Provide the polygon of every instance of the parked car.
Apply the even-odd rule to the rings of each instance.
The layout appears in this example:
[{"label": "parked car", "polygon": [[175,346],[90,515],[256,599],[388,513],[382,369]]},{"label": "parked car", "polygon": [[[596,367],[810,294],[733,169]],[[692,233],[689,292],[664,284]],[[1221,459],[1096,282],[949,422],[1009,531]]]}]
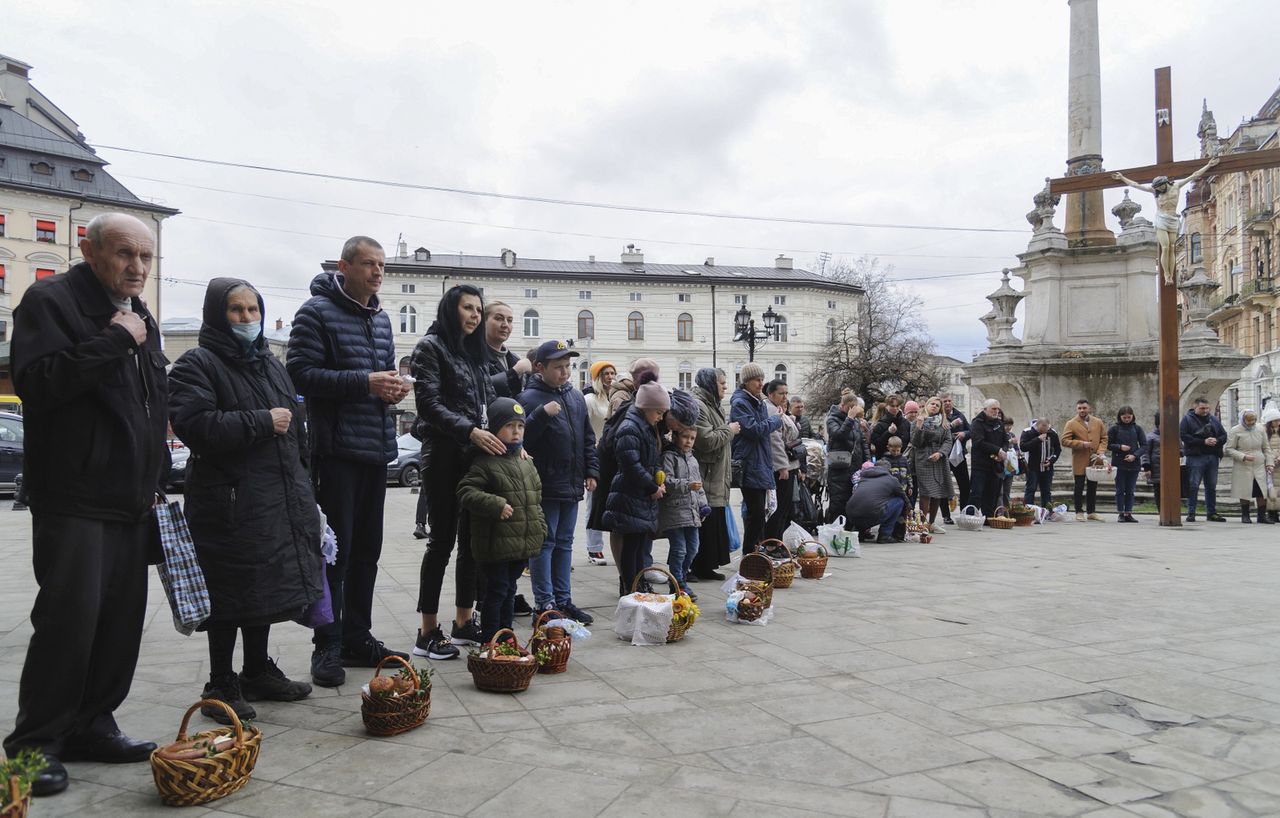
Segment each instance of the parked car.
[{"label": "parked car", "polygon": [[167,489],[180,492],[184,490],[191,450],[185,446],[171,447],[171,468],[166,484]]},{"label": "parked car", "polygon": [[420,482],[421,443],[410,434],[405,433],[397,438],[398,456],[387,464],[387,477],[388,483],[406,487],[418,486]]},{"label": "parked car", "polygon": [[0,412],[0,491],[13,491],[15,487],[15,477],[23,471],[23,449],[24,429],[22,416],[11,412]]}]

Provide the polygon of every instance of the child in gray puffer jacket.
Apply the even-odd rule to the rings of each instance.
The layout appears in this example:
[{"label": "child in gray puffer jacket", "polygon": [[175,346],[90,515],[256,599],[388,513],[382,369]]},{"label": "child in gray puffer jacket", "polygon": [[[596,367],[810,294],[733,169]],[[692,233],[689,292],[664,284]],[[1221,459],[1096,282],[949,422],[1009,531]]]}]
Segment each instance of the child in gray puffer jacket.
[{"label": "child in gray puffer jacket", "polygon": [[673,434],[673,439],[664,450],[662,460],[665,477],[666,495],[659,501],[659,529],[669,540],[668,566],[683,590],[693,598],[688,588],[686,579],[699,548],[699,530],[702,519],[710,513],[710,507],[704,490],[698,464],[692,453],[697,429],[687,428]]}]

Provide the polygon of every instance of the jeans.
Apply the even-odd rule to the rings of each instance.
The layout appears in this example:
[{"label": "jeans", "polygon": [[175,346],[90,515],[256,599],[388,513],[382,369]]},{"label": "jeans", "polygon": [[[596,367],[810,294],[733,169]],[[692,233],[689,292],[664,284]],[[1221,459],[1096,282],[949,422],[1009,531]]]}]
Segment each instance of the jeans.
[{"label": "jeans", "polygon": [[995,471],[982,469],[976,469],[972,472],[969,490],[969,505],[977,506],[984,516],[993,516],[997,502],[997,498],[1003,482],[1003,474]]},{"label": "jeans", "polygon": [[1139,470],[1126,470],[1116,469],[1115,474],[1116,478],[1115,495],[1117,512],[1123,514],[1129,514],[1133,512],[1134,499]]},{"label": "jeans", "polygon": [[1052,511],[1051,487],[1053,476],[1053,468],[1045,469],[1027,473],[1027,481],[1024,496],[1024,504],[1033,505],[1036,492],[1039,491],[1041,501],[1039,506]]},{"label": "jeans", "polygon": [[1188,454],[1186,458],[1186,466],[1189,476],[1188,515],[1195,515],[1200,486],[1203,481],[1205,489],[1205,498],[1206,514],[1216,515],[1216,497],[1217,481],[1220,459],[1214,454]]},{"label": "jeans", "polygon": [[883,507],[879,527],[878,538],[887,538],[892,536],[898,520],[902,515],[905,508],[905,503],[902,497],[892,497],[885,502]]},{"label": "jeans", "polygon": [[523,560],[477,563],[478,568],[485,578],[485,594],[480,611],[481,632],[483,641],[488,642],[496,632],[504,628],[512,628],[514,619],[514,601],[516,594],[516,584],[526,564]]},{"label": "jeans", "polygon": [[669,529],[665,533],[669,541],[668,567],[683,588],[686,583],[686,578],[691,571],[694,559],[699,549],[699,531],[698,527],[689,527]]},{"label": "jeans", "polygon": [[577,517],[578,503],[574,501],[551,501],[543,500],[542,508],[548,529],[548,534],[543,543],[541,552],[528,562],[536,606],[540,608],[550,604],[564,604],[572,601],[571,588],[572,546]]},{"label": "jeans", "polygon": [[1077,514],[1082,512],[1082,500],[1084,510],[1091,514],[1096,512],[1096,504],[1097,482],[1087,480],[1086,475],[1074,475],[1073,499],[1074,503],[1074,510]]},{"label": "jeans", "polygon": [[[594,553],[603,553],[604,549],[604,543],[603,532],[592,528],[587,528],[587,550],[589,554]],[[593,504],[594,492],[588,491],[586,495],[586,508],[590,510]]]}]

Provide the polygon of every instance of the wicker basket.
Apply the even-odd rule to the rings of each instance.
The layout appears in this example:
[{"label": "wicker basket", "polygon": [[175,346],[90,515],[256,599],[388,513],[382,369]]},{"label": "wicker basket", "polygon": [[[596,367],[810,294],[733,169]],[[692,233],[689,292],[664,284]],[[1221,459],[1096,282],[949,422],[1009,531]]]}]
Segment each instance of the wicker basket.
[{"label": "wicker basket", "polygon": [[1006,509],[1002,506],[996,508],[993,516],[986,520],[988,526],[995,529],[1002,530],[1008,530],[1014,527],[1016,521],[1013,517],[1007,516]]},{"label": "wicker basket", "polygon": [[[641,571],[633,580],[631,587],[631,592],[636,593],[645,573],[649,571],[656,571],[665,574],[673,594],[677,596],[687,596],[681,588],[678,582],[670,572],[657,564]],[[669,628],[666,643],[679,642],[693,625],[696,619],[691,619],[677,623],[674,617]]]},{"label": "wicker basket", "polygon": [[[174,743],[153,751],[150,760],[155,783],[163,802],[170,806],[191,806],[205,803],[227,796],[241,789],[251,776],[260,750],[262,734],[256,727],[245,727],[230,706],[219,700],[200,700],[186,711]],[[188,737],[187,733],[190,717],[205,704],[223,709],[231,719],[231,726],[218,728]],[[179,745],[189,749],[194,742],[210,742],[233,734],[234,740],[228,748],[212,755],[191,759],[173,759],[164,754]]]},{"label": "wicker basket", "polygon": [[[0,809],[0,818],[26,818],[30,804],[31,798],[30,788],[26,793],[21,792],[18,776],[13,776],[2,785],[8,790],[9,804]],[[4,755],[0,752],[0,762],[4,762]]]},{"label": "wicker basket", "polygon": [[424,685],[421,677],[409,662],[399,656],[387,656],[376,666],[373,678],[377,678],[388,661],[394,660],[403,666],[413,678],[415,692],[425,690],[425,696],[411,694],[407,695],[378,697],[362,692],[361,714],[367,733],[378,736],[393,736],[421,726],[430,714],[431,704],[429,681]]},{"label": "wicker basket", "polygon": [[[824,576],[828,563],[828,554],[826,548],[816,541],[806,541],[802,547],[801,555],[796,558],[798,563],[801,577],[808,579],[820,579]],[[804,547],[812,543],[816,548],[817,556],[805,556]]]},{"label": "wicker basket", "polygon": [[792,554],[785,544],[780,539],[768,539],[760,543],[760,551],[773,561],[773,587],[777,589],[789,588],[793,583],[798,567]]},{"label": "wicker basket", "polygon": [[983,528],[986,518],[982,515],[980,510],[974,505],[966,505],[960,514],[953,515],[957,528],[964,531],[979,531]]},{"label": "wicker basket", "polygon": [[533,659],[533,654],[526,648],[520,646],[512,629],[503,628],[496,632],[484,648],[487,653],[496,650],[499,636],[504,633],[510,633],[520,656],[529,656],[529,661],[505,661],[481,656],[477,653],[469,654],[467,666],[472,675],[476,688],[483,691],[508,693],[525,691],[538,671],[538,664]]},{"label": "wicker basket", "polygon": [[737,573],[743,578],[737,581],[737,590],[750,590],[755,592],[761,599],[764,609],[772,605],[772,594],[774,586],[774,571],[773,560],[758,551],[744,555],[740,560]]},{"label": "wicker basket", "polygon": [[761,597],[758,594],[755,601],[749,602],[745,600],[739,600],[736,608],[738,620],[744,622],[748,622],[755,621],[761,618],[767,606],[763,602]]},{"label": "wicker basket", "polygon": [[534,633],[529,642],[529,649],[536,654],[540,650],[544,650],[549,657],[548,661],[541,665],[538,672],[549,674],[557,674],[566,671],[572,647],[572,637],[566,633],[560,636],[548,636],[543,629],[543,621],[550,614],[555,614],[554,619],[561,619],[565,618],[564,614],[557,610],[545,610],[534,620]]},{"label": "wicker basket", "polygon": [[1019,505],[1014,505],[1010,511],[1010,515],[1014,520],[1015,527],[1031,527],[1035,524],[1036,512],[1024,504]]}]

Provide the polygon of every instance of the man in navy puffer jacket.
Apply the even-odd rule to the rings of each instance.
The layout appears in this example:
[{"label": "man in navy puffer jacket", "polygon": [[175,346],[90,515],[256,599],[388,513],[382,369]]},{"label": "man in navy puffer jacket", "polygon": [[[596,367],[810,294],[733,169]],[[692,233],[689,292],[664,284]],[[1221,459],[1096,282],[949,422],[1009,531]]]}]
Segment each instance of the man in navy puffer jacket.
[{"label": "man in navy puffer jacket", "polygon": [[382,282],[386,256],[373,238],[357,236],[345,242],[336,274],[321,273],[311,283],[312,296],[297,312],[292,326],[286,367],[296,387],[307,400],[312,454],[312,476],[318,501],[340,544],[336,563],[327,569],[335,622],[315,629],[311,674],[316,685],[336,688],[345,681],[344,666],[372,667],[388,655],[408,656],[389,649],[371,635],[371,609],[382,540],[387,462],[397,456],[393,415],[387,410],[406,396],[411,388],[397,375],[391,323],[376,297]]}]

